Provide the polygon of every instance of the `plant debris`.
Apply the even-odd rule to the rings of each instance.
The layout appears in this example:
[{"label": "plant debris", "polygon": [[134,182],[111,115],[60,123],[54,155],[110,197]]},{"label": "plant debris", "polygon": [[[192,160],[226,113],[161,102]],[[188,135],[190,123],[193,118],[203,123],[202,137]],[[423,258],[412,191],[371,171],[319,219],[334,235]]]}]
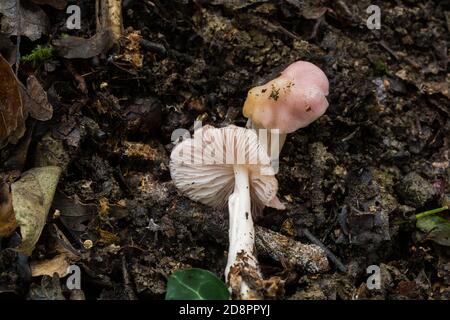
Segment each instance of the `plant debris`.
[{"label": "plant debris", "polygon": [[[0,298],[29,299],[165,299],[169,277],[178,270],[199,268],[210,271],[225,283],[224,270],[227,263],[228,216],[223,208],[210,208],[179,193],[170,176],[169,159],[177,141],[191,137],[199,122],[219,128],[231,125],[247,127],[242,111],[249,89],[268,83],[295,61],[308,61],[323,70],[329,81],[328,111],[315,122],[288,135],[280,153],[277,195],[287,209],[280,211],[268,208],[255,220],[257,257],[264,280],[252,284],[265,298],[290,300],[303,299],[417,299],[450,300],[449,210],[450,199],[449,6],[448,1],[337,1],[287,0],[204,1],[20,0],[0,0],[0,256]],[[67,289],[67,264],[81,268],[81,289]],[[381,30],[367,28],[368,5],[378,5],[381,10]],[[81,8],[80,29],[69,29],[67,6],[75,4]],[[381,277],[380,289],[369,288],[367,267],[378,265]],[[285,91],[269,87],[258,97],[266,96],[271,103],[282,102]],[[107,10],[106,4],[115,4],[114,10]]]}]

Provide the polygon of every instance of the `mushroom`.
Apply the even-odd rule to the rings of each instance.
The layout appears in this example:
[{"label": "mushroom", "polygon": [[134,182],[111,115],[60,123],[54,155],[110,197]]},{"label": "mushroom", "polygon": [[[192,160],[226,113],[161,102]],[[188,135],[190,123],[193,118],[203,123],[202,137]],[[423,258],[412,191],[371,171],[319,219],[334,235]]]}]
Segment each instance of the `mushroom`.
[{"label": "mushroom", "polygon": [[[247,126],[256,130],[260,136],[263,132],[271,134],[267,136],[268,147],[267,151],[271,158],[273,164],[276,163],[281,149],[285,141],[286,134],[307,126],[324,114],[329,105],[326,96],[328,95],[329,87],[328,79],[323,71],[313,64],[305,61],[297,61],[286,68],[277,78],[270,81],[264,85],[255,87],[249,90],[244,106],[243,111],[244,116],[250,119]],[[260,129],[268,129],[266,132]]]},{"label": "mushroom", "polygon": [[252,130],[231,125],[224,128],[215,128],[211,126],[205,126],[195,130],[193,139],[185,139],[174,148],[171,154],[170,167],[171,176],[177,188],[193,200],[215,207],[225,207],[228,201],[229,217],[229,244],[228,259],[225,271],[225,277],[233,297],[244,299],[255,299],[262,298],[261,294],[255,287],[255,283],[262,279],[255,253],[255,233],[252,215],[258,214],[266,206],[284,210],[284,207],[277,197],[278,183],[266,151],[259,143],[256,133]]}]

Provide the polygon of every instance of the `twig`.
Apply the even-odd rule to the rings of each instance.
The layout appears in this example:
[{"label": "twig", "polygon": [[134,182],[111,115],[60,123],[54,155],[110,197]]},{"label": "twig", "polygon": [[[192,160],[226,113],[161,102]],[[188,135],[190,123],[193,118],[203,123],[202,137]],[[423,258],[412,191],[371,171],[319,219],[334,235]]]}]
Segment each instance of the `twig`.
[{"label": "twig", "polygon": [[126,260],[124,255],[122,255],[122,270],[124,281],[125,290],[130,300],[137,300],[136,293],[135,295],[134,291],[131,286],[131,282],[129,276],[126,265]]},{"label": "twig", "polygon": [[257,251],[265,254],[278,261],[287,261],[290,265],[299,267],[311,273],[317,273],[327,271],[329,268],[325,250],[316,245],[303,244],[290,238],[263,227],[258,226],[255,228],[256,234],[256,239],[255,239]]},{"label": "twig", "polygon": [[397,54],[383,41],[383,40],[379,42],[380,46],[383,48],[389,53],[397,60],[400,60]]},{"label": "twig", "polygon": [[323,250],[324,250],[327,256],[336,266],[340,271],[345,273],[347,272],[347,268],[345,266],[329,249],[319,240],[306,228],[302,228],[301,231],[305,237],[306,237],[313,243],[318,246]]}]

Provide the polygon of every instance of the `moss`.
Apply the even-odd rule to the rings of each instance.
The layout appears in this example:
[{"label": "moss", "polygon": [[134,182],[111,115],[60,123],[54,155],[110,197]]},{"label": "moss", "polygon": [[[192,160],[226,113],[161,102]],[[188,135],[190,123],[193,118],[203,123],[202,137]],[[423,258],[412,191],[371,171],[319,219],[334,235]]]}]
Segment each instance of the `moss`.
[{"label": "moss", "polygon": [[39,45],[33,49],[30,54],[24,56],[20,59],[24,62],[28,62],[32,63],[34,67],[43,63],[44,62],[49,60],[53,58],[54,50],[51,46],[43,46]]},{"label": "moss", "polygon": [[381,59],[375,59],[377,60],[373,61],[374,69],[376,73],[384,75],[390,75],[390,72],[386,63]]}]

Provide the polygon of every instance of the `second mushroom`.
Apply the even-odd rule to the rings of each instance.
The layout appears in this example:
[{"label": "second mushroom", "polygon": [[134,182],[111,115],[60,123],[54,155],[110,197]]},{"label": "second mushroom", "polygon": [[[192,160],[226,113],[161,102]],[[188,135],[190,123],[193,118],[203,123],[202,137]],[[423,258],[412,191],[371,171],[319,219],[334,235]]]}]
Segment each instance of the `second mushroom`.
[{"label": "second mushroom", "polygon": [[171,176],[176,186],[189,197],[194,200],[215,207],[225,207],[228,201],[229,217],[229,248],[227,265],[225,271],[225,277],[234,298],[247,299],[255,299],[262,298],[262,294],[255,284],[261,283],[262,279],[255,252],[255,233],[252,216],[257,215],[266,206],[283,209],[284,207],[277,197],[278,183],[266,151],[259,143],[256,133],[252,130],[231,125],[224,128],[215,128],[211,126],[206,126],[195,131],[193,139],[187,139],[178,144],[172,152],[170,166]]}]

